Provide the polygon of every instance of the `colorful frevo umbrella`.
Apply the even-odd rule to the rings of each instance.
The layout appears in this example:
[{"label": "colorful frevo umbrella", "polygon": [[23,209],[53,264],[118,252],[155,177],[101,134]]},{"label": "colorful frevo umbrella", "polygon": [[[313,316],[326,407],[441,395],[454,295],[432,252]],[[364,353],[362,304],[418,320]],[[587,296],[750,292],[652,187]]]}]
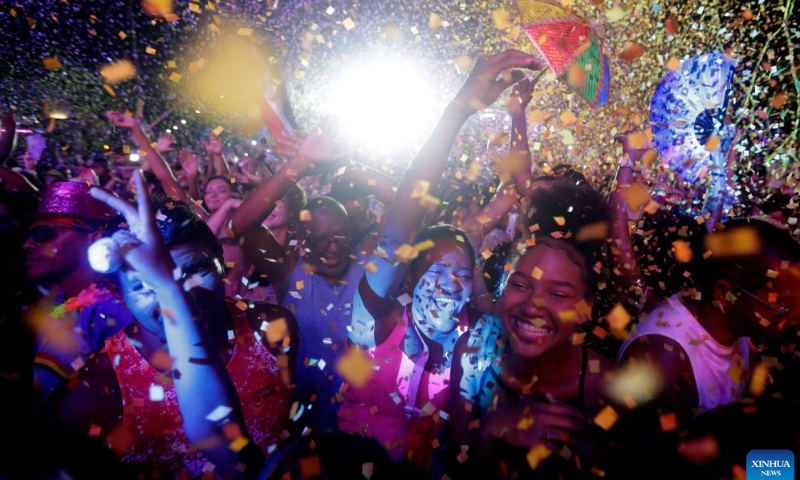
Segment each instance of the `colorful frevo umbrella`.
[{"label": "colorful frevo umbrella", "polygon": [[603,52],[600,39],[588,21],[558,4],[542,0],[517,0],[520,16],[520,24],[536,48],[559,79],[568,85],[594,107],[607,103],[610,80],[609,62],[607,57]]}]

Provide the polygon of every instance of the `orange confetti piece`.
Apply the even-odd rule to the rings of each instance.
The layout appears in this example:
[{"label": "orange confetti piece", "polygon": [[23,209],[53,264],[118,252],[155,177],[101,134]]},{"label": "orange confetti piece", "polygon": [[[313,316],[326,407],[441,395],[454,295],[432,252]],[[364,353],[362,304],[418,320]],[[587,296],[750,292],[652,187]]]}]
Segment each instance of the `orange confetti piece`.
[{"label": "orange confetti piece", "polygon": [[678,240],[674,242],[673,241],[672,250],[675,258],[678,263],[687,263],[691,261],[692,257],[692,251],[688,243],[682,240]]},{"label": "orange confetti piece", "polygon": [[675,413],[669,413],[660,416],[660,422],[662,431],[667,432],[677,430],[677,418]]},{"label": "orange confetti piece", "polygon": [[108,84],[116,84],[135,77],[136,75],[136,68],[130,60],[125,59],[105,65],[101,68],[100,73]]},{"label": "orange confetti piece", "polygon": [[531,469],[536,469],[541,463],[543,461],[551,455],[551,451],[543,445],[537,445],[531,448],[526,456],[526,459]]},{"label": "orange confetti piece", "polygon": [[360,350],[356,348],[350,348],[339,360],[336,365],[336,371],[350,384],[356,387],[363,387],[369,380],[374,372],[372,360]]},{"label": "orange confetti piece", "polygon": [[608,405],[596,415],[593,420],[595,424],[608,431],[619,419],[618,415],[614,409],[609,405]]},{"label": "orange confetti piece", "polygon": [[58,58],[53,57],[43,58],[43,63],[45,67],[46,68],[52,70],[57,70],[63,68],[63,66],[61,62]]},{"label": "orange confetti piece", "polygon": [[713,151],[718,149],[720,145],[721,139],[721,137],[717,135],[713,135],[708,138],[708,139],[705,145],[705,150],[708,151]]},{"label": "orange confetti piece", "polygon": [[646,50],[643,46],[636,44],[632,43],[628,43],[623,50],[619,55],[621,59],[627,62],[632,62],[637,59],[644,54]]},{"label": "orange confetti piece", "polygon": [[665,32],[669,35],[674,35],[678,31],[680,24],[676,19],[670,18],[664,21]]},{"label": "orange confetti piece", "polygon": [[110,85],[106,84],[104,84],[103,87],[106,92],[111,96],[114,98],[116,98],[116,93]]},{"label": "orange confetti piece", "polygon": [[221,126],[217,126],[213,131],[213,133],[215,136],[219,136],[225,129]]},{"label": "orange confetti piece", "polygon": [[145,51],[147,54],[154,55],[156,54],[156,49],[153,48],[148,46],[148,47],[145,48]]}]

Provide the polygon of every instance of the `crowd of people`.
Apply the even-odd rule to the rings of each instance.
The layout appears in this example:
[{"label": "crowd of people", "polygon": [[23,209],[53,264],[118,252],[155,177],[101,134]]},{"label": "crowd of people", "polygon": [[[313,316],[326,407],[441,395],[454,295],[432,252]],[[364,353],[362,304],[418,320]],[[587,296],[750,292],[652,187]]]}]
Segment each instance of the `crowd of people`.
[{"label": "crowd of people", "polygon": [[[408,167],[394,176],[351,160],[329,123],[303,134],[296,125],[278,132],[272,149],[233,162],[217,134],[180,148],[167,133],[156,138],[143,118],[109,110],[108,124],[128,132],[142,159],[137,163],[115,150],[66,155],[34,136],[18,147],[14,116],[3,112],[0,145],[0,207],[3,277],[0,290],[0,421],[4,425],[0,478],[619,478],[672,476],[680,470],[698,478],[743,476],[746,451],[755,448],[795,448],[798,436],[795,344],[800,308],[800,246],[795,238],[796,194],[786,182],[763,201],[706,201],[713,193],[644,156],[653,146],[639,142],[643,132],[622,132],[617,170],[609,173],[568,165],[545,165],[529,147],[526,110],[544,62],[526,53],[510,50],[480,59]],[[448,154],[468,117],[503,97],[511,120],[508,154],[489,185],[477,185]],[[287,105],[277,106],[277,118],[291,118]]]}]

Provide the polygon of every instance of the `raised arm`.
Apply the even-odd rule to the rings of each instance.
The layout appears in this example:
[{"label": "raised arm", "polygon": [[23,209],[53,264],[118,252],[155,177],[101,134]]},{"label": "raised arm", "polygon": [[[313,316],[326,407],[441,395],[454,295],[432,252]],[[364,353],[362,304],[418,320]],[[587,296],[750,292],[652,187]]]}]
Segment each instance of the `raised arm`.
[{"label": "raised arm", "polygon": [[[199,310],[184,286],[175,279],[175,266],[159,230],[141,175],[137,172],[135,178],[138,195],[138,208],[98,188],[91,191],[91,195],[122,212],[131,231],[119,231],[111,238],[128,248],[123,249],[125,261],[142,276],[142,280],[153,287],[162,312],[170,355],[173,359],[173,372],[181,372],[172,376],[187,438],[202,450],[221,472],[234,478],[247,478],[259,470],[264,462],[264,457],[253,442],[237,453],[230,447],[232,439],[226,438],[224,426],[229,423],[236,423],[246,433],[244,419],[236,390],[224,364],[209,340],[201,319],[205,312]],[[239,463],[245,467],[241,472]]]},{"label": "raised arm", "polygon": [[260,226],[273,210],[277,201],[283,198],[287,191],[304,176],[314,174],[319,167],[337,164],[345,155],[333,137],[318,129],[306,138],[290,161],[247,197],[240,207],[236,209],[231,218],[231,227],[236,234],[244,237],[243,247],[249,261],[261,272],[267,275],[271,283],[278,285],[287,278],[293,266],[287,257],[285,249],[266,228]]},{"label": "raised arm", "polygon": [[116,127],[127,129],[131,131],[133,139],[143,153],[148,165],[161,183],[166,193],[171,196],[186,202],[204,219],[208,219],[208,213],[190,197],[180,186],[166,161],[156,149],[151,144],[149,139],[136,118],[130,118],[120,112],[110,111],[106,114]]},{"label": "raised arm", "polygon": [[369,287],[378,297],[389,299],[396,291],[408,265],[404,261],[393,267],[395,260],[394,251],[402,245],[411,242],[418,232],[426,210],[423,200],[426,194],[433,193],[445,169],[449,152],[460,129],[470,115],[494,102],[501,93],[524,76],[521,71],[511,71],[498,78],[505,70],[516,67],[534,69],[541,68],[541,62],[532,56],[511,49],[496,55],[479,59],[462,88],[448,107],[432,133],[405,173],[399,186],[397,194],[386,215],[386,223],[378,244],[388,255],[388,259],[381,259],[385,267],[366,275]]},{"label": "raised arm", "polygon": [[388,211],[378,247],[383,253],[375,253],[372,260],[376,268],[366,271],[359,288],[365,306],[375,319],[386,317],[385,313],[393,306],[401,284],[409,264],[394,253],[402,245],[411,243],[419,231],[427,209],[425,200],[433,193],[446,167],[449,152],[460,129],[470,115],[494,102],[505,89],[524,78],[523,72],[517,70],[507,71],[512,68],[525,68],[537,71],[544,63],[529,55],[515,50],[508,50],[500,54],[480,58],[456,97],[447,108],[430,136],[405,173],[399,186],[397,194]]},{"label": "raised arm", "polygon": [[0,164],[4,164],[11,157],[16,145],[16,123],[12,114],[8,113],[0,113],[0,125],[3,131],[0,135]]}]

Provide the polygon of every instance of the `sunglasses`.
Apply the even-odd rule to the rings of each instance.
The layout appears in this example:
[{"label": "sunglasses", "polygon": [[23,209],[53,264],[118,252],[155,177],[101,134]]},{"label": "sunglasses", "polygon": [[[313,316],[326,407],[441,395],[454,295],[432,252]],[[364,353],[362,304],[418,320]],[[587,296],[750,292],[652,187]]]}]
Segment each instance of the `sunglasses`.
[{"label": "sunglasses", "polygon": [[309,239],[309,243],[315,250],[319,251],[323,251],[328,249],[332,243],[336,243],[337,246],[342,247],[348,247],[351,242],[351,237],[346,235],[334,235],[330,236],[321,238]]},{"label": "sunglasses", "polygon": [[31,240],[37,243],[45,243],[54,240],[58,235],[58,230],[76,230],[83,231],[88,233],[93,231],[87,228],[78,226],[62,225],[57,226],[45,225],[40,225],[31,228],[25,233],[24,237],[25,241]]}]

